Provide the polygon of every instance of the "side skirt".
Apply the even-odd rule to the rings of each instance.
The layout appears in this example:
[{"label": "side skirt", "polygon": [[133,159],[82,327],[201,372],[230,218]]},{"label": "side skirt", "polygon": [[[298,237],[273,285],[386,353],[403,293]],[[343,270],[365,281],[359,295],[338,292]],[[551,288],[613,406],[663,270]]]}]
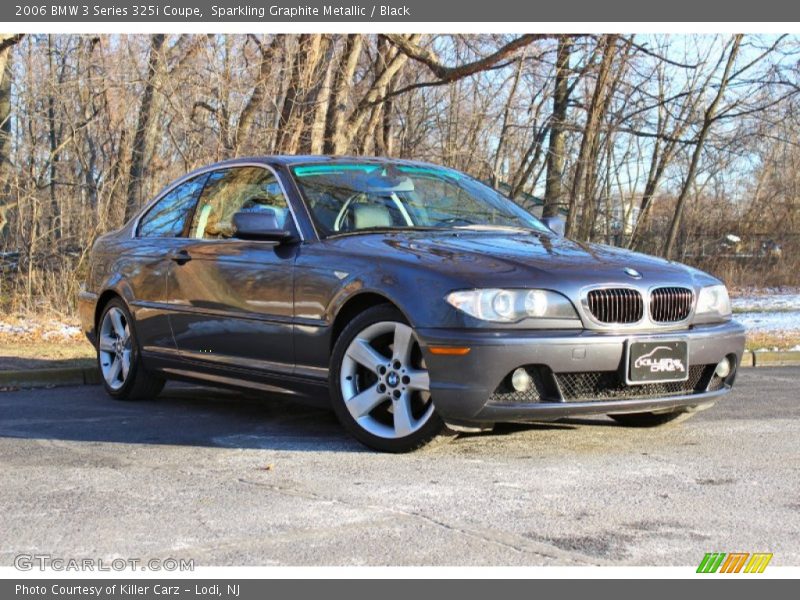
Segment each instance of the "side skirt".
[{"label": "side skirt", "polygon": [[280,373],[271,373],[240,368],[228,367],[222,368],[212,364],[182,359],[176,355],[150,351],[142,351],[142,359],[147,368],[162,374],[169,380],[178,380],[221,388],[253,391],[284,396],[302,403],[320,407],[329,407],[328,382],[326,377],[299,376]]}]

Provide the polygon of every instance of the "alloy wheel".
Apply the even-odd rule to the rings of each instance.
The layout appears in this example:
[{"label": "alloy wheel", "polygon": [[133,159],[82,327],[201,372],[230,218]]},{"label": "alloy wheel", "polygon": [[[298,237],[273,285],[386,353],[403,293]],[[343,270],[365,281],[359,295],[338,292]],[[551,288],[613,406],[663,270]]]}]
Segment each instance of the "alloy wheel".
[{"label": "alloy wheel", "polygon": [[357,424],[370,434],[386,439],[404,438],[420,430],[430,419],[435,412],[430,394],[430,380],[418,343],[412,328],[402,322],[382,321],[368,326],[357,335],[348,346],[341,364],[340,383],[345,406]]},{"label": "alloy wheel", "polygon": [[111,307],[104,315],[99,332],[99,341],[98,345],[101,371],[107,385],[113,390],[119,390],[124,386],[131,368],[132,352],[132,340],[130,326],[125,315],[122,310],[116,307]]}]

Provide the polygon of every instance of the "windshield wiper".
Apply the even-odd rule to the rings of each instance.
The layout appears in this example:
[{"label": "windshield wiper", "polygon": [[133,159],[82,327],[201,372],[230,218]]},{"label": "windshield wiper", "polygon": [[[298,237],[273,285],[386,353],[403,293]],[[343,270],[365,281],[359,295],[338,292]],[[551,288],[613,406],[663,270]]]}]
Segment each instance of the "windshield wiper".
[{"label": "windshield wiper", "polygon": [[363,228],[345,231],[339,231],[333,232],[325,236],[326,238],[379,233],[393,233],[413,231],[442,231],[442,229],[437,227],[421,226],[399,226],[397,227],[373,227]]},{"label": "windshield wiper", "polygon": [[454,229],[472,231],[512,231],[526,233],[536,232],[536,230],[518,226],[504,225],[478,224],[472,225],[464,225],[452,227]]}]

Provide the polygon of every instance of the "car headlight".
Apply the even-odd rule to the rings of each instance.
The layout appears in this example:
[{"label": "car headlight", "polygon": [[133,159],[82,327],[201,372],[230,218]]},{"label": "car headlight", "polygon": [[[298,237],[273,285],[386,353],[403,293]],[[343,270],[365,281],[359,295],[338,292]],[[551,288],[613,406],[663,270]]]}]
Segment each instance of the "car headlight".
[{"label": "car headlight", "polygon": [[527,318],[548,319],[578,319],[577,313],[569,300],[560,294],[552,291],[536,289],[474,289],[454,291],[447,295],[446,301],[455,308],[477,319],[494,322],[513,323]]},{"label": "car headlight", "polygon": [[702,288],[698,296],[695,314],[694,322],[717,322],[727,320],[731,318],[732,310],[727,290],[725,286],[720,284]]}]

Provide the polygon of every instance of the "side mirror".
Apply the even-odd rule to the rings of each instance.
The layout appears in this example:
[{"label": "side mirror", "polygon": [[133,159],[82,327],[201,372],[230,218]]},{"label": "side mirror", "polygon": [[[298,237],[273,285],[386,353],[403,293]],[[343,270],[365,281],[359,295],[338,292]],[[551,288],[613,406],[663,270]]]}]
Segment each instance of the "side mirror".
[{"label": "side mirror", "polygon": [[541,220],[545,226],[558,235],[563,237],[565,233],[566,220],[560,215],[555,215],[557,216],[542,217]]},{"label": "side mirror", "polygon": [[250,212],[246,211],[238,212],[233,215],[232,221],[234,228],[234,237],[239,239],[250,240],[272,241],[278,243],[290,242],[294,237],[291,231],[279,227],[275,213],[269,210],[259,210]]}]

